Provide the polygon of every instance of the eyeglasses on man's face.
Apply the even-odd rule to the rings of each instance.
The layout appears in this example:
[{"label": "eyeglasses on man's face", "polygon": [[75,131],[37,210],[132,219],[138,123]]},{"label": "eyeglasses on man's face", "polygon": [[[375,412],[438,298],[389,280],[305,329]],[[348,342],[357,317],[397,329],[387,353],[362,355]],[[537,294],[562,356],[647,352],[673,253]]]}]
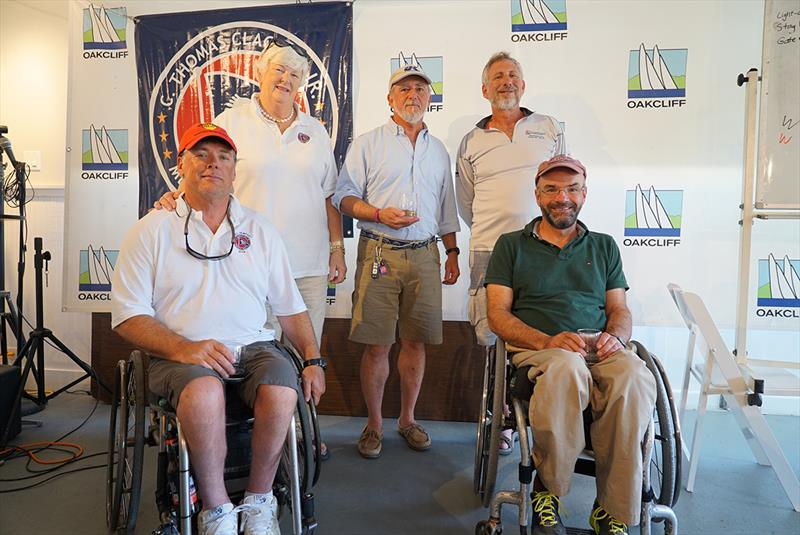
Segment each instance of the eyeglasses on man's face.
[{"label": "eyeglasses on man's face", "polygon": [[537,191],[542,195],[546,197],[552,197],[560,195],[562,192],[567,194],[567,196],[572,197],[577,196],[585,191],[585,186],[575,184],[564,187],[560,187],[549,185],[537,188]]}]

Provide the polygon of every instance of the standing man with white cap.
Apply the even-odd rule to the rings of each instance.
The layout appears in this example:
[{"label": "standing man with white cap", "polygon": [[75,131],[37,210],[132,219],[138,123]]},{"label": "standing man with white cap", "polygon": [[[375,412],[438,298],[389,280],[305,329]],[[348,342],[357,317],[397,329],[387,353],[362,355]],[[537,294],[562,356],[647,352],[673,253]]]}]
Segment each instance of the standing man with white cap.
[{"label": "standing man with white cap", "polygon": [[365,344],[361,365],[361,382],[369,419],[358,441],[358,451],[364,458],[376,458],[381,455],[383,432],[381,408],[385,384],[389,374],[389,353],[398,329],[400,341],[398,364],[401,393],[401,408],[397,429],[412,449],[427,450],[431,444],[429,434],[415,421],[414,412],[425,370],[425,344],[442,344],[442,323],[440,255],[436,237],[441,236],[446,255],[443,284],[455,284],[459,275],[456,233],[459,229],[449,155],[443,143],[429,133],[422,120],[430,99],[430,78],[416,66],[406,65],[392,73],[389,82],[388,102],[394,114],[387,123],[355,139],[348,152],[333,198],[333,204],[343,212],[359,220],[360,234],[354,292],[350,340]]}]

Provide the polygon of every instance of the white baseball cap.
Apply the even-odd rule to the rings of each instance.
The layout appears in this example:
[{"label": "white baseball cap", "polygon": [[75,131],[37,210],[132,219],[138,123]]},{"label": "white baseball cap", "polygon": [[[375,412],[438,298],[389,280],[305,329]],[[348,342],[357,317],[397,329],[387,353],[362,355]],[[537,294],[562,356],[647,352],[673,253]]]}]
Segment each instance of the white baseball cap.
[{"label": "white baseball cap", "polygon": [[415,76],[422,78],[430,85],[432,84],[431,79],[419,67],[409,64],[400,67],[392,73],[389,82],[389,91],[397,83],[408,77]]}]

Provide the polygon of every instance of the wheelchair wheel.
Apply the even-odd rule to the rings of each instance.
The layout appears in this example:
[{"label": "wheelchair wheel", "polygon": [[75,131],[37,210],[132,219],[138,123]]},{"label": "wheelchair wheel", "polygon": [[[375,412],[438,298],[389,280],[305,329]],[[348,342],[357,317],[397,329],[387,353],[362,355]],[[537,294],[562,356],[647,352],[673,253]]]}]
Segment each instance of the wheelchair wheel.
[{"label": "wheelchair wheel", "polygon": [[[299,396],[295,413],[301,495],[309,492],[318,481],[321,470],[321,442],[318,422],[315,404],[312,400],[307,403]],[[279,469],[282,473],[283,481],[288,484],[289,480],[288,464],[289,460],[288,448],[284,448],[282,455],[282,463]],[[298,375],[302,374],[303,366],[302,361],[290,347],[283,346],[290,356]]]},{"label": "wheelchair wheel", "polygon": [[668,379],[659,361],[638,342],[633,342],[639,355],[656,379],[657,397],[654,413],[655,429],[654,443],[649,466],[651,487],[656,503],[670,507],[676,503],[678,497],[680,481],[680,434],[678,430],[676,414]]},{"label": "wheelchair wheel", "polygon": [[[301,495],[310,491],[315,483],[314,477],[317,470],[315,460],[316,449],[313,444],[309,406],[300,398],[295,414],[297,441],[298,468]],[[281,463],[279,467],[280,478],[288,487],[291,481],[290,472],[291,460],[288,443],[284,447],[281,454]]]},{"label": "wheelchair wheel", "polygon": [[110,531],[128,535],[134,533],[140,498],[144,448],[145,406],[145,382],[142,358],[140,352],[134,352],[129,362],[119,361],[115,380],[110,419],[107,460],[106,503],[107,523]]},{"label": "wheelchair wheel", "polygon": [[473,489],[476,494],[482,495],[484,488],[485,465],[488,454],[488,438],[490,433],[494,384],[494,369],[495,347],[490,347],[486,352],[484,370],[482,394],[476,428],[476,439],[474,461]]},{"label": "wheelchair wheel", "polygon": [[492,369],[492,376],[488,378],[486,394],[487,408],[478,416],[484,418],[482,431],[484,435],[480,449],[480,460],[476,450],[476,474],[479,484],[475,486],[479,488],[478,493],[484,506],[488,508],[494,494],[499,460],[499,444],[503,421],[503,408],[505,400],[505,387],[507,368],[505,346],[499,339],[495,348],[490,348],[487,360],[487,370]]}]

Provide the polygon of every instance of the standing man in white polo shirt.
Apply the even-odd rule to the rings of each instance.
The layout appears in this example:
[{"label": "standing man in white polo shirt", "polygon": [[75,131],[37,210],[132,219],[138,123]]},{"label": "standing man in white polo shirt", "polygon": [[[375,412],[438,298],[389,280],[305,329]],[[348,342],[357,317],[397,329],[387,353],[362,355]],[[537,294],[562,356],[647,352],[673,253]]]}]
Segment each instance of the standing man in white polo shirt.
[{"label": "standing man in white polo shirt", "polygon": [[[236,146],[224,129],[209,123],[192,126],[182,135],[179,145],[178,171],[185,187],[175,211],[153,211],[137,222],[127,235],[121,247],[112,285],[112,327],[125,339],[153,354],[149,374],[149,390],[168,399],[177,411],[190,450],[193,469],[204,508],[198,519],[200,535],[238,535],[240,512],[245,535],[279,535],[276,500],[270,491],[300,387],[294,367],[275,343],[273,331],[264,328],[266,317],[265,302],[268,298],[285,332],[307,363],[302,375],[302,394],[317,401],[325,391],[324,367],[306,308],[294,282],[284,246],[275,228],[262,216],[242,206],[231,194],[235,174]],[[234,371],[232,345],[247,344],[244,356],[245,376],[239,387],[239,395],[255,411],[251,472],[242,504],[234,508],[224,487],[223,470],[226,452],[224,382]]]},{"label": "standing man in white polo shirt", "polygon": [[428,132],[422,120],[430,99],[430,78],[416,66],[407,65],[390,76],[388,101],[394,114],[387,123],[354,139],[341,170],[333,202],[343,212],[359,220],[360,236],[358,250],[350,340],[365,344],[361,365],[361,383],[369,419],[358,441],[358,451],[364,458],[378,458],[382,448],[383,429],[381,409],[385,383],[389,375],[389,352],[399,329],[400,345],[398,364],[401,392],[401,408],[397,429],[412,449],[427,450],[431,444],[429,434],[415,421],[414,412],[425,370],[425,344],[442,344],[441,272],[437,235],[441,237],[446,253],[443,284],[455,284],[459,274],[455,232],[459,230],[449,158],[445,145]]},{"label": "standing man in white polo shirt", "polygon": [[[534,178],[539,164],[558,154],[567,153],[563,129],[554,117],[533,112],[519,105],[526,88],[521,65],[508,52],[497,52],[490,57],[482,72],[482,94],[491,104],[492,115],[484,118],[463,138],[456,159],[456,190],[459,213],[471,230],[469,262],[470,280],[468,303],[468,315],[480,345],[492,346],[497,339],[488,326],[484,278],[494,245],[500,235],[523,227],[540,213],[536,204],[528,202],[535,190]],[[506,430],[501,435],[500,453],[506,455],[512,452],[513,440],[511,430]]]},{"label": "standing man in white polo shirt", "polygon": [[530,203],[535,188],[534,179],[539,164],[555,155],[566,153],[564,133],[557,120],[551,116],[535,113],[519,105],[526,88],[521,65],[508,52],[498,52],[490,57],[482,72],[482,94],[491,104],[492,115],[484,118],[463,138],[458,151],[456,163],[456,191],[459,213],[471,230],[469,263],[471,272],[468,312],[480,345],[491,346],[496,339],[488,327],[483,279],[494,244],[500,235],[523,227],[539,213],[534,203]]}]

